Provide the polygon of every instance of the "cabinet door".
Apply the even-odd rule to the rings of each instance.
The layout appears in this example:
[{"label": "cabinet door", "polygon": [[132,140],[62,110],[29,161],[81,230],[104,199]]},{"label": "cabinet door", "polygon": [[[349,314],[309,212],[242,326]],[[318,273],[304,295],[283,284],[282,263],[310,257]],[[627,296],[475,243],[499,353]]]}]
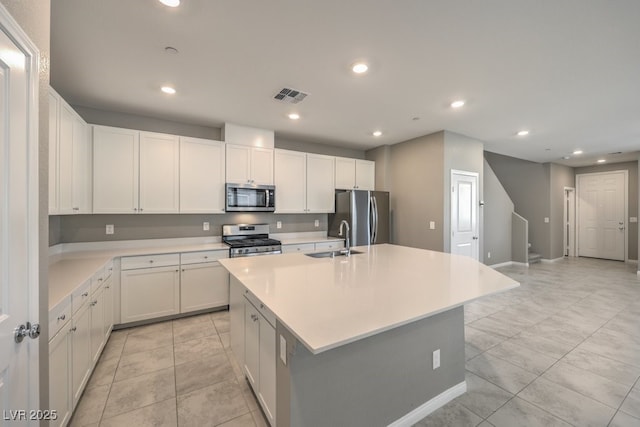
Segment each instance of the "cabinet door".
[{"label": "cabinet door", "polygon": [[113,282],[113,278],[109,277],[104,284],[104,297],[103,295],[104,303],[104,325],[103,332],[105,343],[109,336],[111,332],[114,322],[114,301]]},{"label": "cabinet door", "polygon": [[276,410],[276,337],[275,328],[270,324],[261,316],[259,322],[260,326],[259,331],[259,390],[257,394],[266,415],[271,425],[274,425]]},{"label": "cabinet door", "polygon": [[251,159],[250,166],[251,170],[250,177],[252,184],[263,185],[273,185],[274,181],[274,150],[270,148],[251,147]]},{"label": "cabinet door", "polygon": [[255,307],[249,302],[245,300],[245,339],[244,368],[245,374],[254,391],[259,391],[259,367],[260,349],[259,347],[260,315]]},{"label": "cabinet door", "polygon": [[182,313],[214,307],[225,306],[229,304],[229,272],[217,262],[209,263],[195,264],[182,266],[180,282],[180,312]]},{"label": "cabinet door", "polygon": [[81,118],[74,114],[73,121],[73,151],[72,155],[73,159],[72,186],[72,207],[73,213],[79,214],[86,213],[91,213],[91,154],[88,125]]},{"label": "cabinet door", "polygon": [[90,304],[91,320],[91,331],[90,335],[91,345],[91,358],[92,364],[97,362],[104,344],[105,335],[104,332],[104,313],[105,309],[104,300],[104,287],[101,287],[97,292],[93,293]]},{"label": "cabinet door", "polygon": [[322,213],[335,212],[335,191],[334,180],[335,174],[334,163],[334,157],[314,154],[307,154],[306,204],[307,212]]},{"label": "cabinet door", "polygon": [[307,174],[306,157],[305,153],[293,151],[276,149],[274,154],[275,160],[275,173],[276,199],[276,213],[301,213],[306,212],[306,178]]},{"label": "cabinet door", "polygon": [[71,401],[71,377],[70,372],[71,350],[71,335],[70,328],[72,323],[68,322],[49,342],[49,408],[57,413],[57,419],[51,421],[49,426],[61,426],[66,425],[70,417],[72,408]]},{"label": "cabinet door", "polygon": [[49,96],[49,214],[58,214],[58,163],[59,147],[58,143],[59,137],[58,133],[59,115],[59,99],[56,94],[50,91]]},{"label": "cabinet door", "polygon": [[375,188],[375,162],[371,161],[363,160],[355,160],[355,184],[357,189],[364,190],[369,190],[373,191]]},{"label": "cabinet door", "polygon": [[355,159],[336,157],[335,162],[335,189],[355,189]]},{"label": "cabinet door", "polygon": [[72,321],[72,361],[71,366],[73,406],[74,408],[82,394],[82,392],[90,373],[91,363],[91,337],[90,339],[91,327],[89,304],[84,304],[83,307],[73,314]]},{"label": "cabinet door", "polygon": [[223,142],[192,138],[180,137],[180,213],[223,213],[225,206],[224,194],[225,188],[225,146]]},{"label": "cabinet door", "polygon": [[140,132],[139,207],[141,213],[177,213],[179,209],[179,136],[171,135]]},{"label": "cabinet door", "polygon": [[93,213],[134,213],[138,211],[139,144],[139,131],[99,126],[93,126]]},{"label": "cabinet door", "polygon": [[73,174],[74,170],[73,153],[73,140],[74,114],[72,109],[62,101],[60,105],[59,137],[58,144],[59,144],[58,173],[58,212],[61,214],[70,214],[74,213],[73,207]]},{"label": "cabinet door", "polygon": [[133,270],[123,271],[121,275],[121,321],[124,323],[170,315],[179,313],[179,266],[170,267],[148,268]]},{"label": "cabinet door", "polygon": [[309,253],[314,252],[315,248],[314,243],[307,243],[303,244],[296,244],[282,245],[282,253]]},{"label": "cabinet door", "polygon": [[226,182],[241,184],[250,183],[251,147],[230,144],[226,144]]}]

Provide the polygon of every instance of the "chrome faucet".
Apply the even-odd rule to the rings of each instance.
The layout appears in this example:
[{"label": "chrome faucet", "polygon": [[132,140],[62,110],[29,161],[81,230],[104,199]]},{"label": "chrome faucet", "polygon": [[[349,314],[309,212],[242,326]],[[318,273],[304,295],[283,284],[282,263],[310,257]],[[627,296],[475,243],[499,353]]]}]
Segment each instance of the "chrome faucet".
[{"label": "chrome faucet", "polygon": [[340,252],[344,254],[348,257],[350,256],[350,228],[349,224],[346,220],[342,220],[339,227],[339,231],[338,235],[343,237],[343,226],[346,226],[345,248],[345,249]]}]

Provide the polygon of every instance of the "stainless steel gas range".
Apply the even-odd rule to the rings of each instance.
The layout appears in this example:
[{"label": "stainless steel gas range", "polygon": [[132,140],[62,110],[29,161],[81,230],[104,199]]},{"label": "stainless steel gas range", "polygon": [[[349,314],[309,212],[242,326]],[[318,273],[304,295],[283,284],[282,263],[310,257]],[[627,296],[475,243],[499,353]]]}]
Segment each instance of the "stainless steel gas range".
[{"label": "stainless steel gas range", "polygon": [[222,241],[230,246],[229,253],[230,258],[273,254],[278,254],[282,253],[281,242],[277,240],[269,238],[269,224],[237,224],[235,225],[223,225],[222,236]]}]

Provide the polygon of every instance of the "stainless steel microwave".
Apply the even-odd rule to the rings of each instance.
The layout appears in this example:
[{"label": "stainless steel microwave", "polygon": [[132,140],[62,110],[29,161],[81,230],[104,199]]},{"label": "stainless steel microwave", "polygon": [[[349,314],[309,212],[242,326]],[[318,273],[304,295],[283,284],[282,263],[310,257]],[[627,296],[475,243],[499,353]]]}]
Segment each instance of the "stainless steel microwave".
[{"label": "stainless steel microwave", "polygon": [[250,211],[275,212],[275,186],[271,185],[260,185],[238,184],[226,183],[226,212],[243,212]]}]

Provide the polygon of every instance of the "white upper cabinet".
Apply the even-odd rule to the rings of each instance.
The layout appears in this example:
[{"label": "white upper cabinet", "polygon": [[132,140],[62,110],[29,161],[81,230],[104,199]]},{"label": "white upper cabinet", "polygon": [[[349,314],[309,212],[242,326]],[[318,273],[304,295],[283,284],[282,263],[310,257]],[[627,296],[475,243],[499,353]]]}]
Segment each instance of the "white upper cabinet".
[{"label": "white upper cabinet", "polygon": [[93,213],[177,213],[179,204],[179,137],[171,135],[143,132],[133,130],[100,126],[93,126],[93,155],[94,159],[93,172]]},{"label": "white upper cabinet", "polygon": [[334,157],[330,156],[315,154],[307,154],[307,187],[306,191],[307,197],[307,212],[320,213],[325,213],[334,212],[335,208],[334,163]]},{"label": "white upper cabinet", "polygon": [[302,152],[276,149],[275,156],[276,213],[297,213],[306,212],[306,196],[307,192],[306,181],[306,154]]},{"label": "white upper cabinet", "polygon": [[224,213],[225,209],[224,193],[225,189],[225,146],[224,142],[186,137],[180,137],[180,213]]},{"label": "white upper cabinet", "polygon": [[375,186],[375,162],[364,160],[336,157],[335,164],[335,189],[349,189],[374,190]]},{"label": "white upper cabinet", "polygon": [[274,183],[274,161],[273,154],[274,150],[270,148],[253,147],[242,145],[226,144],[226,182],[240,184],[271,185]]},{"label": "white upper cabinet", "polygon": [[139,143],[139,132],[134,130],[97,126],[93,126],[93,213],[136,213],[138,209]]},{"label": "white upper cabinet", "polygon": [[276,213],[306,213],[310,212],[321,213],[334,211],[334,157],[300,152],[275,149],[275,156]]},{"label": "white upper cabinet", "polygon": [[49,164],[49,214],[74,214],[91,212],[91,158],[90,143],[87,124],[54,90],[50,88],[49,97],[50,106],[49,113]]},{"label": "white upper cabinet", "polygon": [[179,137],[174,135],[140,132],[139,152],[139,211],[143,213],[177,213],[179,209]]}]

